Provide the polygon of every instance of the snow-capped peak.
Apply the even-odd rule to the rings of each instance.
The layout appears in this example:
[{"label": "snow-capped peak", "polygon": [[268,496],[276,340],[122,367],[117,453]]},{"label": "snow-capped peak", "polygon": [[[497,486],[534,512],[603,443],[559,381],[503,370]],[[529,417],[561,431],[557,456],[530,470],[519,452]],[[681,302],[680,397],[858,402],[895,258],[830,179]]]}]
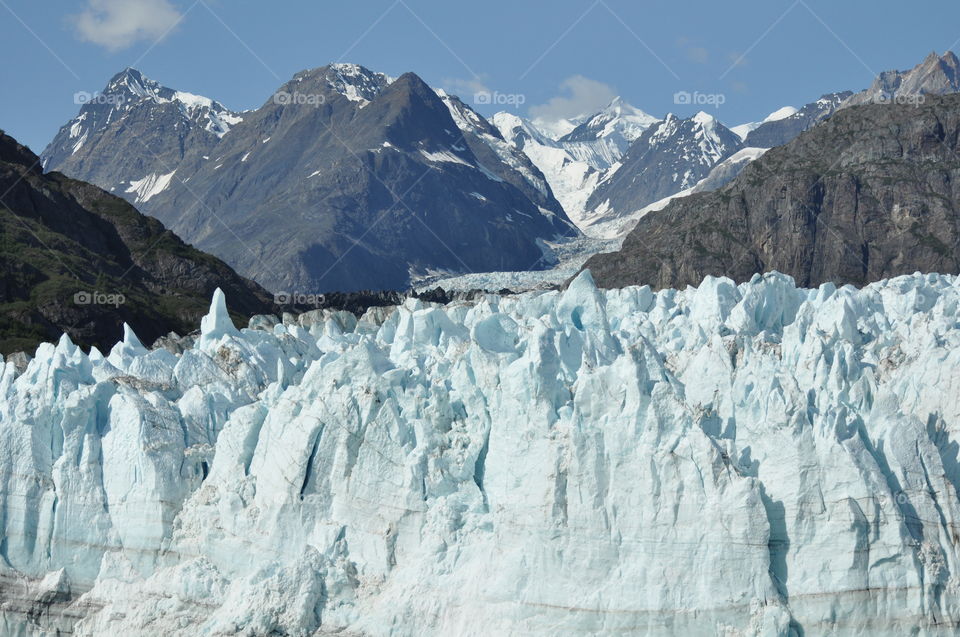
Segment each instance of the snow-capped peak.
[{"label": "snow-capped peak", "polygon": [[798,109],[792,106],[784,106],[768,115],[762,122],[765,123],[782,120],[795,115],[798,111]]},{"label": "snow-capped peak", "polygon": [[655,117],[627,103],[620,97],[616,97],[602,110],[587,118],[573,130],[558,140],[564,142],[591,142],[609,138],[624,150],[629,143],[635,140],[648,128],[659,120]]},{"label": "snow-capped peak", "polygon": [[[745,140],[748,134],[760,127],[763,124],[782,120],[791,117],[799,112],[799,109],[791,106],[784,106],[771,113],[763,120],[745,123],[730,128],[741,140]],[[822,98],[817,103],[826,103],[827,101]]]},{"label": "snow-capped peak", "polygon": [[631,123],[639,125],[645,128],[660,120],[655,117],[638,108],[631,105],[618,96],[612,100],[610,104],[597,115],[610,115],[626,123]]},{"label": "snow-capped peak", "polygon": [[122,71],[112,78],[104,92],[106,94],[114,94],[125,90],[138,97],[146,97],[154,94],[161,88],[159,84],[143,76],[141,72],[131,67],[127,67]]},{"label": "snow-capped peak", "polygon": [[698,111],[691,119],[698,124],[705,127],[708,126],[713,126],[717,122],[716,118],[712,115],[703,111]]},{"label": "snow-capped peak", "polygon": [[204,108],[220,111],[226,109],[218,102],[209,98],[168,88],[145,76],[138,70],[128,67],[112,79],[102,95],[120,96],[124,93],[128,93],[127,97],[133,96],[138,99],[145,99],[157,103],[175,102],[190,110]]},{"label": "snow-capped peak", "polygon": [[143,104],[176,104],[186,118],[202,124],[205,129],[219,137],[223,136],[234,125],[243,120],[241,115],[231,111],[215,100],[188,92],[171,89],[147,77],[136,69],[128,67],[111,79],[104,91],[98,94],[87,95],[83,102],[80,115],[74,120],[74,124],[85,119],[85,113],[91,109],[106,110],[110,111],[100,121],[108,123],[121,117],[132,109]]},{"label": "snow-capped peak", "polygon": [[344,77],[352,77],[369,76],[372,72],[356,63],[332,63],[330,68]]},{"label": "snow-capped peak", "polygon": [[365,105],[377,97],[385,87],[392,83],[396,79],[383,73],[372,71],[360,65],[351,63],[335,63],[328,66],[327,80],[328,86],[348,99]]}]

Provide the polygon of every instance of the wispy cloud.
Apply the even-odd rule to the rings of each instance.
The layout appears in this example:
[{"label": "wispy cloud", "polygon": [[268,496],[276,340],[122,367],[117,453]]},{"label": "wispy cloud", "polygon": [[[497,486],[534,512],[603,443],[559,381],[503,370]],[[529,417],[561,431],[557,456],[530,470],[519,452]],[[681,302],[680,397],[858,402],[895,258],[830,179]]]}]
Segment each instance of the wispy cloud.
[{"label": "wispy cloud", "polygon": [[705,47],[697,45],[691,38],[684,36],[680,36],[676,42],[677,46],[683,50],[684,54],[688,60],[697,64],[707,64],[710,59],[710,52]]},{"label": "wispy cloud", "polygon": [[459,96],[465,100],[469,100],[472,96],[482,93],[489,93],[490,89],[486,84],[486,78],[480,76],[471,79],[449,78],[443,80],[442,86],[448,93]]},{"label": "wispy cloud", "polygon": [[550,99],[547,103],[530,107],[530,113],[532,117],[548,120],[570,118],[593,113],[608,105],[617,95],[615,90],[607,84],[579,75],[575,75],[566,79],[560,84],[561,94]]},{"label": "wispy cloud", "polygon": [[85,8],[81,12],[69,17],[80,39],[103,47],[111,51],[117,51],[128,47],[140,40],[156,41],[166,36],[181,20],[182,14],[167,0],[87,0]]}]

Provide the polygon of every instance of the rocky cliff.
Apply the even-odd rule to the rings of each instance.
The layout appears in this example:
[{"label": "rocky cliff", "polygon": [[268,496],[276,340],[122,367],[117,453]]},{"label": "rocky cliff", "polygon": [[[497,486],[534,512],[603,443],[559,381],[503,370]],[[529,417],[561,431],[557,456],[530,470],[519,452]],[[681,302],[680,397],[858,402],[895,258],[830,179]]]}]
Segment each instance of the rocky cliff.
[{"label": "rocky cliff", "polygon": [[826,282],[862,284],[914,271],[956,273],[960,267],[958,199],[960,187],[960,95],[928,96],[922,105],[874,104],[843,109],[785,146],[769,150],[723,189],[678,200],[643,218],[625,240],[620,252],[592,257],[586,265],[605,288],[644,283],[660,288],[698,284],[707,275],[725,275],[741,282],[758,273],[774,270],[789,274],[801,285],[817,285]]}]

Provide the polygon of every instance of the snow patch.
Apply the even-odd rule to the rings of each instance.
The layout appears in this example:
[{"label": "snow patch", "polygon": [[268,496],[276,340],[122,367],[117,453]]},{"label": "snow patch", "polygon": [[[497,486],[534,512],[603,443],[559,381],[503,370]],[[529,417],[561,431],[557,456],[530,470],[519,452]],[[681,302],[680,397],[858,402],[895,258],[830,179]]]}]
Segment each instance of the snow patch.
[{"label": "snow patch", "polygon": [[131,181],[125,193],[136,193],[135,200],[136,203],[145,203],[158,194],[164,191],[169,185],[176,171],[166,174],[150,174],[139,180]]},{"label": "snow patch", "polygon": [[462,158],[449,151],[443,151],[429,152],[425,150],[420,150],[421,155],[429,161],[434,162],[439,162],[454,163],[472,167],[474,167]]}]

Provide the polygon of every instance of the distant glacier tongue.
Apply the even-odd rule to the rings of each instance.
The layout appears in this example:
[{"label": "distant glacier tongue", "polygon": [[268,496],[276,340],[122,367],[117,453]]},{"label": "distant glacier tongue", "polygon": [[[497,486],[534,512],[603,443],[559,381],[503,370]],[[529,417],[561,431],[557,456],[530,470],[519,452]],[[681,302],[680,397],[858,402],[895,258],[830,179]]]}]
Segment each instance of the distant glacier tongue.
[{"label": "distant glacier tongue", "polygon": [[411,300],[393,310],[375,309],[360,319],[332,311],[300,324],[236,330],[218,290],[195,345],[180,355],[144,348],[131,329],[108,356],[81,352],[68,338],[42,346],[23,373],[7,362],[0,376],[0,633],[100,635],[308,635],[332,633],[374,635],[936,635],[953,633],[960,621],[960,499],[960,322],[960,279],[917,274],[856,288],[797,289],[790,278],[773,273],[740,285],[712,277],[689,290],[598,290],[587,272],[562,292],[533,293],[439,306]]}]

